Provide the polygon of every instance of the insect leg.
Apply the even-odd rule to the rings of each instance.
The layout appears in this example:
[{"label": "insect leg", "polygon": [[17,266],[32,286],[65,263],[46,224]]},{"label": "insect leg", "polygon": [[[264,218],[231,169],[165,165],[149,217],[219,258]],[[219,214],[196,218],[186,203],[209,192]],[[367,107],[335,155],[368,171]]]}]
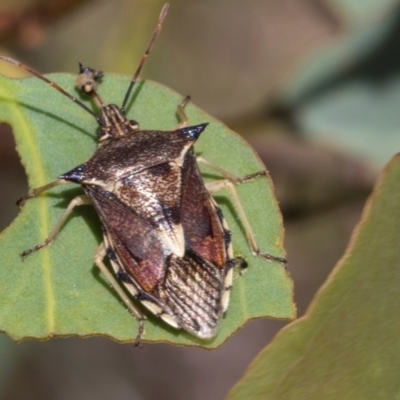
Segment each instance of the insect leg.
[{"label": "insect leg", "polygon": [[259,171],[255,173],[247,175],[243,177],[238,177],[228,171],[210,162],[202,157],[197,157],[197,162],[206,166],[212,169],[213,169],[225,178],[230,181],[234,184],[239,184],[247,182],[259,177],[268,175],[266,170]]},{"label": "insect leg", "polygon": [[[37,251],[46,246],[50,245],[58,233],[61,227],[64,223],[67,218],[75,207],[86,204],[91,204],[91,200],[85,195],[81,195],[76,197],[71,201],[61,217],[56,224],[52,230],[49,235],[45,240],[34,247],[30,249],[24,251],[21,255],[22,259],[23,259],[30,254],[35,251]],[[38,189],[45,188],[42,187]],[[52,184],[46,185],[48,186]]]},{"label": "insect leg", "polygon": [[226,179],[216,181],[206,184],[206,188],[211,194],[219,191],[225,188],[230,191],[236,209],[242,222],[248,242],[252,251],[256,255],[271,261],[276,261],[280,262],[286,266],[287,260],[284,258],[261,252],[256,241],[250,224],[248,220],[235,187],[235,184],[239,184],[253,179],[257,177],[266,175],[266,171],[262,171],[239,178],[233,175],[219,167],[214,165],[203,158],[199,157],[198,162],[208,166],[208,167],[212,168],[225,177]]},{"label": "insect leg", "polygon": [[45,191],[46,191],[56,186],[64,184],[68,184],[72,182],[68,181],[67,181],[63,179],[59,179],[55,181],[43,186],[34,189],[30,192],[28,193],[16,202],[17,206],[21,208],[27,200],[28,200],[39,195]]},{"label": "insect leg", "polygon": [[186,96],[181,103],[177,107],[177,113],[181,122],[173,129],[174,131],[188,126],[188,118],[184,110],[186,106],[189,102],[191,98],[189,97],[191,96]]},{"label": "insect leg", "polygon": [[96,265],[100,270],[114,290],[115,290],[120,298],[126,305],[132,314],[135,316],[139,323],[138,333],[135,342],[135,346],[139,345],[142,336],[144,332],[144,320],[146,319],[140,312],[133,304],[131,300],[128,296],[123,290],[113,275],[108,269],[105,265],[103,261],[107,254],[106,247],[103,241],[96,251],[94,257],[94,261]]}]

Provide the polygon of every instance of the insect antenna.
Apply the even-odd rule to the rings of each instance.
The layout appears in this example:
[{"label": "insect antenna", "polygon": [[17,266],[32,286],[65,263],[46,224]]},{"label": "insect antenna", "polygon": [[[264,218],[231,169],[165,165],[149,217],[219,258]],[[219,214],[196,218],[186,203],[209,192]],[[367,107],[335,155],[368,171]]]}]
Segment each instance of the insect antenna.
[{"label": "insect antenna", "polygon": [[11,64],[15,65],[24,70],[28,72],[32,75],[47,83],[52,87],[70,99],[89,113],[93,116],[101,126],[103,124],[101,119],[89,108],[83,103],[79,100],[66,91],[56,83],[50,80],[43,75],[24,64],[20,63],[20,62],[8,57],[4,56],[0,56],[0,59]]},{"label": "insect antenna", "polygon": [[165,18],[168,11],[169,5],[167,2],[163,7],[160,14],[157,25],[154,31],[150,41],[144,53],[135,73],[131,81],[127,91],[121,107],[121,111],[125,112],[125,107],[127,103],[135,83],[143,67],[154,44],[160,32]]}]

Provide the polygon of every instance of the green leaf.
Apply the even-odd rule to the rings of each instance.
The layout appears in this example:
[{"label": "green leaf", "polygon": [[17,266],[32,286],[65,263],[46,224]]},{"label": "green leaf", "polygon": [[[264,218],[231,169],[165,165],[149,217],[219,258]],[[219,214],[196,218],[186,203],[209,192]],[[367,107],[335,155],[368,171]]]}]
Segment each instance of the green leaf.
[{"label": "green leaf", "polygon": [[379,180],[365,208],[361,221],[356,229],[346,253],[316,297],[306,315],[280,332],[273,342],[259,354],[248,369],[245,376],[230,393],[227,399],[272,399],[276,400],[349,399],[397,399],[400,388],[399,372],[400,368],[400,345],[398,309],[400,302],[400,254],[399,250],[400,236],[400,209],[399,204],[400,182],[400,154],[398,154],[386,168]]},{"label": "green leaf", "polygon": [[[81,336],[104,335],[119,341],[133,341],[137,333],[137,323],[99,273],[93,262],[93,255],[101,240],[101,231],[98,218],[91,206],[78,207],[67,221],[52,245],[32,254],[23,263],[19,255],[24,250],[30,248],[45,239],[71,199],[83,192],[78,185],[70,185],[56,188],[27,202],[17,219],[0,237],[0,249],[2,256],[0,271],[0,329],[17,340],[29,337],[41,339],[57,336],[77,335]],[[31,188],[42,186],[87,160],[95,152],[97,123],[90,115],[71,101],[37,79],[14,80],[0,77],[0,120],[12,125],[16,137],[17,147],[28,175]],[[157,341],[214,348],[222,343],[249,319],[268,316],[275,318],[293,318],[295,313],[292,301],[292,282],[280,263],[265,261],[251,254],[242,227],[227,193],[222,191],[216,198],[220,204],[232,231],[235,254],[244,256],[249,264],[248,271],[235,279],[229,311],[222,322],[220,331],[214,340],[205,342],[170,327],[149,313],[143,341]],[[191,123],[211,122],[196,145],[196,152],[240,177],[265,168],[242,139],[193,105],[189,105],[186,110]],[[281,219],[270,181],[263,178],[241,185],[238,190],[261,250],[281,257],[284,253],[282,246],[283,232]],[[128,116],[140,122],[142,129],[154,129],[171,130],[178,122],[175,111],[183,97],[160,85],[147,81],[138,85],[128,109]],[[130,78],[117,76],[106,76],[100,86],[106,102],[121,104]],[[56,74],[50,77],[70,92],[75,93],[73,76]],[[205,170],[207,180],[216,179],[215,174]]]}]

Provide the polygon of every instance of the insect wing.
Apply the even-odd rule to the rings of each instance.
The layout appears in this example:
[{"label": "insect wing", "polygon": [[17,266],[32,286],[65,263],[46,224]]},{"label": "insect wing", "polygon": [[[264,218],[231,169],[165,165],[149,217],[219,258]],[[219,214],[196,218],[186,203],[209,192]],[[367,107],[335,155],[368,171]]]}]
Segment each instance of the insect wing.
[{"label": "insect wing", "polygon": [[95,186],[84,186],[85,190],[92,200],[97,211],[106,230],[107,240],[118,257],[120,265],[127,274],[134,279],[140,289],[148,293],[151,293],[163,277],[165,268],[164,263],[166,249],[159,237],[149,222],[137,216],[134,210],[130,209],[111,193]]},{"label": "insect wing", "polygon": [[212,198],[206,189],[198,168],[195,155],[191,148],[187,155],[183,169],[182,186],[181,221],[184,231],[186,246],[194,251],[201,257],[211,262],[223,270],[227,262],[227,248],[231,242],[226,243],[225,231],[222,222],[217,213],[217,209]]},{"label": "insect wing", "polygon": [[125,273],[131,281],[124,278],[123,282],[127,288],[141,300],[144,305],[171,325],[175,327],[181,327],[200,338],[209,338],[215,336],[222,311],[221,304],[224,289],[223,282],[223,272],[217,267],[190,250],[185,253],[184,257],[179,257],[172,253],[148,221],[137,216],[135,212],[124,205],[114,195],[99,188],[89,186],[84,188],[92,199],[106,230],[105,239],[115,253],[117,259],[111,262],[117,274],[121,272]]},{"label": "insect wing", "polygon": [[229,302],[233,276],[233,271],[231,267],[236,264],[234,258],[231,240],[231,235],[229,229],[221,211],[207,190],[201,176],[193,149],[188,152],[184,165],[182,183],[181,222],[184,229],[186,248],[191,249],[203,259],[207,260],[220,270],[221,287],[221,294],[220,307],[223,313],[227,310]]}]

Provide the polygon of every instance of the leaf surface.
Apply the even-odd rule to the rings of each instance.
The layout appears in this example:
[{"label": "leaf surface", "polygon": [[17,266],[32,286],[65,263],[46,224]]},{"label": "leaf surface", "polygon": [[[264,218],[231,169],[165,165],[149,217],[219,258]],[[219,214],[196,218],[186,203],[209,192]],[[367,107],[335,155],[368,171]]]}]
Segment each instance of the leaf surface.
[{"label": "leaf surface", "polygon": [[[99,219],[91,206],[78,207],[64,225],[52,245],[30,255],[22,262],[19,254],[44,240],[71,200],[83,192],[79,186],[72,184],[53,189],[27,202],[16,221],[0,235],[0,251],[2,258],[0,269],[0,329],[17,340],[29,337],[43,339],[55,336],[77,335],[81,336],[104,335],[119,341],[133,341],[137,333],[137,323],[102,277],[93,262],[93,256],[102,239]],[[36,78],[12,79],[0,77],[0,120],[11,125],[15,134],[18,150],[28,175],[30,188],[42,186],[87,160],[95,152],[97,123],[90,115],[71,101]],[[279,263],[265,261],[251,254],[241,225],[228,194],[222,191],[216,198],[222,208],[233,235],[235,254],[244,256],[249,264],[248,271],[236,278],[229,311],[223,319],[219,334],[211,341],[203,342],[183,332],[175,330],[148,313],[144,341],[158,341],[214,348],[222,343],[249,319],[268,316],[275,318],[293,318],[295,312],[292,300],[292,281]],[[239,176],[265,169],[252,150],[238,136],[194,106],[189,104],[187,113],[191,124],[211,122],[196,145],[196,152],[216,164]],[[268,179],[263,178],[241,185],[238,191],[261,249],[277,256],[283,256],[282,239],[283,233],[281,217]],[[164,86],[148,81],[138,84],[127,110],[128,117],[139,121],[142,129],[170,130],[177,124],[176,107],[183,98]],[[130,78],[110,75],[103,79],[100,90],[106,102],[121,104]],[[55,74],[50,77],[71,93],[78,96],[74,87],[74,77],[64,74]],[[204,170],[206,182],[218,178],[211,170]]]}]

